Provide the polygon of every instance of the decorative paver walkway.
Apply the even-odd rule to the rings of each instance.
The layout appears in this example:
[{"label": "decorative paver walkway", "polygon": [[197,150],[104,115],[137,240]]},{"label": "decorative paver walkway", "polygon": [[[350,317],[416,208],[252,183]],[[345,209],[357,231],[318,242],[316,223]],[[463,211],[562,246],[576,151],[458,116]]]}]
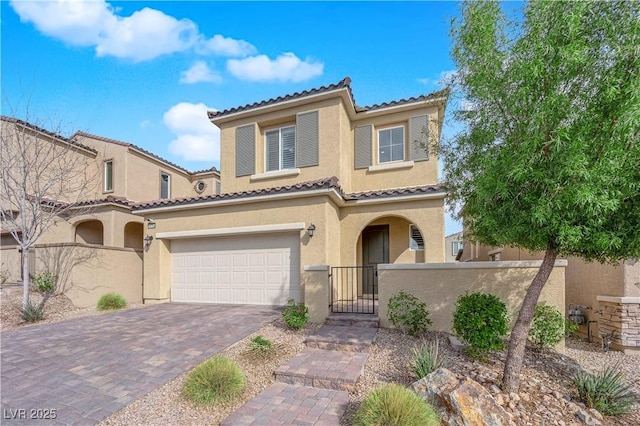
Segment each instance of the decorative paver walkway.
[{"label": "decorative paver walkway", "polygon": [[[68,320],[56,323],[31,326],[0,333],[0,345],[1,424],[76,425],[89,425],[97,423],[120,409],[257,330],[280,316],[280,311],[270,307],[226,305],[164,304]],[[45,420],[37,418],[46,416],[51,417]]]},{"label": "decorative paver walkway", "polygon": [[306,340],[307,348],[276,370],[275,374],[277,382],[239,408],[220,424],[225,426],[238,425],[252,426],[263,425],[303,425],[332,426],[339,425],[340,419],[346,410],[349,402],[349,395],[346,391],[354,388],[368,358],[368,349],[375,340],[378,323],[377,318],[365,318],[366,326],[354,323],[357,319],[347,318],[343,321],[334,317],[328,320],[332,325],[324,325]]}]

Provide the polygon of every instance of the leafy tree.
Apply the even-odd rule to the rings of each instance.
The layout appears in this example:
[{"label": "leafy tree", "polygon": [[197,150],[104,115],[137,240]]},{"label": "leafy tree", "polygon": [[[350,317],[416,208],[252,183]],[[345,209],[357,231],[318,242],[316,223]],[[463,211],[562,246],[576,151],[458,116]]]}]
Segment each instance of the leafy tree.
[{"label": "leafy tree", "polygon": [[517,391],[528,332],[539,296],[553,268],[557,256],[578,256],[588,260],[611,262],[640,255],[640,10],[636,2],[596,1],[569,2],[537,1],[524,3],[521,19],[509,19],[497,2],[475,1],[461,4],[461,17],[452,21],[453,57],[459,71],[452,86],[460,106],[454,114],[466,128],[441,147],[444,163],[444,179],[449,192],[449,205],[465,223],[465,236],[487,245],[496,246],[508,245],[545,253],[541,266],[529,287],[511,336],[502,382],[507,390]]}]

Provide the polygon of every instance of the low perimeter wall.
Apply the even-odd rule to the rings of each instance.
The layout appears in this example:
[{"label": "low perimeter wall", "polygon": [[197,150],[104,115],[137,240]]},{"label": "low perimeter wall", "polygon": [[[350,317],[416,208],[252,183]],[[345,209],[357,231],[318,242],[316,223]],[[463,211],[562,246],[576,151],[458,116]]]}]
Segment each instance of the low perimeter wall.
[{"label": "low perimeter wall", "polygon": [[[467,292],[481,292],[493,294],[503,300],[507,306],[512,326],[515,322],[526,291],[539,268],[541,261],[499,261],[495,262],[402,264],[378,265],[379,311],[380,324],[384,327],[390,327],[387,308],[390,297],[402,290],[415,296],[426,303],[433,323],[431,330],[452,332],[452,321],[456,300]],[[554,306],[564,315],[565,311],[564,292],[564,274],[567,261],[558,260],[541,294],[539,302]]]},{"label": "low perimeter wall", "polygon": [[31,274],[50,271],[58,276],[59,288],[77,307],[84,307],[95,306],[99,298],[105,293],[114,292],[124,296],[129,303],[142,303],[143,266],[142,251],[133,249],[72,243],[63,244],[53,244],[37,245],[32,249],[30,256],[35,255],[35,261],[31,258],[32,269]]}]

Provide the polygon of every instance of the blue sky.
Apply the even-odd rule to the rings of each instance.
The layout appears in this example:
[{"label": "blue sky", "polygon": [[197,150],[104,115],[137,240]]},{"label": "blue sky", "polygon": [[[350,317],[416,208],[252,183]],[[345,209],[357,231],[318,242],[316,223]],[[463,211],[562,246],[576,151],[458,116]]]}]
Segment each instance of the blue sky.
[{"label": "blue sky", "polygon": [[[454,68],[449,55],[449,21],[458,11],[454,2],[309,2],[289,3],[267,2],[174,2],[170,1],[112,2],[98,0],[89,2],[67,1],[1,1],[2,114],[51,123],[54,131],[61,122],[62,133],[68,135],[78,130],[133,143],[192,170],[219,166],[219,133],[206,119],[205,109],[224,109],[337,82],[346,76],[351,77],[354,96],[358,105],[369,105],[428,93],[440,88],[439,80]],[[458,231],[461,226],[447,219],[446,234]]]}]

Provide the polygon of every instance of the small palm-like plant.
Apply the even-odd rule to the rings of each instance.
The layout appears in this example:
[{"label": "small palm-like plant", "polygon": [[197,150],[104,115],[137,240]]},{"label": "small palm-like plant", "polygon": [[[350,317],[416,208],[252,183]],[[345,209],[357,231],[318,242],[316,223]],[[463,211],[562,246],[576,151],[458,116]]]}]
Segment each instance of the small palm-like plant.
[{"label": "small palm-like plant", "polygon": [[594,374],[586,372],[582,372],[577,374],[574,379],[574,384],[576,387],[580,398],[589,408],[593,408],[605,415],[610,416],[614,416],[629,413],[634,405],[640,402],[640,396],[632,391],[634,383],[625,383],[623,375],[618,364],[611,366],[607,366],[601,372]]},{"label": "small palm-like plant", "polygon": [[435,341],[426,342],[419,346],[412,348],[412,369],[417,378],[421,379],[439,368],[446,366],[446,361],[439,350],[439,342],[437,338]]}]

